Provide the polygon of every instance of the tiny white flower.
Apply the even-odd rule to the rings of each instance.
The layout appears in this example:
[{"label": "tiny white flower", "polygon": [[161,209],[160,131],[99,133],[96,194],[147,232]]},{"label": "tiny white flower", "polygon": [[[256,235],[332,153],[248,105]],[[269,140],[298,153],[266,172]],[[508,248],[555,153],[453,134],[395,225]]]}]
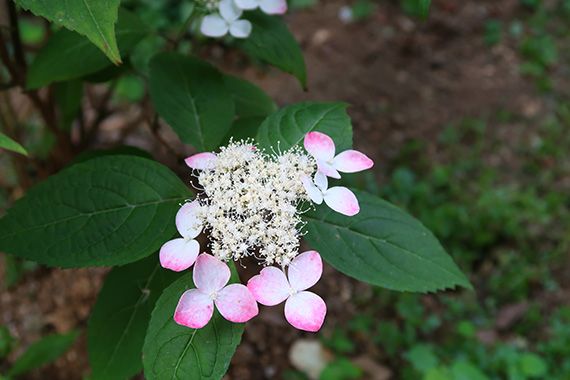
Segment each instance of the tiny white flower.
[{"label": "tiny white flower", "polygon": [[269,14],[284,14],[287,10],[287,4],[286,0],[235,0],[236,5],[243,10],[251,10],[255,9],[259,7],[264,13]]},{"label": "tiny white flower", "polygon": [[200,29],[203,34],[210,37],[222,37],[229,33],[231,35],[236,38],[246,38],[251,34],[252,26],[248,20],[241,20],[242,10],[236,6],[233,0],[222,0],[219,5],[219,14],[208,15],[203,18]]}]

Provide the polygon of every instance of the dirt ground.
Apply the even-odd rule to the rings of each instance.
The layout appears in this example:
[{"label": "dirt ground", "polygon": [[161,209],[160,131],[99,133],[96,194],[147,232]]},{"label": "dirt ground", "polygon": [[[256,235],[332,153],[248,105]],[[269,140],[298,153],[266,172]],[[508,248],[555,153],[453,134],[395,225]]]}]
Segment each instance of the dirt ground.
[{"label": "dirt ground", "polygon": [[[211,57],[214,62],[259,84],[281,105],[304,100],[342,100],[349,103],[355,130],[354,145],[376,160],[375,169],[380,182],[386,173],[386,162],[395,157],[409,138],[423,138],[434,155],[440,154],[431,143],[446,124],[470,116],[479,116],[505,110],[531,117],[538,115],[547,107],[536,92],[532,82],[519,76],[517,49],[505,42],[490,48],[483,41],[483,24],[488,18],[509,19],[520,10],[517,0],[443,0],[435,1],[429,21],[424,23],[405,16],[399,8],[385,0],[371,18],[359,23],[343,24],[337,15],[344,1],[322,1],[318,7],[287,15],[287,22],[302,45],[308,69],[309,91],[304,93],[294,78],[276,71],[243,65],[244,58],[222,52]],[[107,269],[64,270],[42,269],[26,276],[13,290],[0,292],[0,319],[24,345],[49,332],[63,332],[73,328],[85,328],[90,310]],[[297,338],[311,335],[299,332],[284,323],[281,309],[262,307],[261,316],[250,323],[234,358],[227,378],[234,380],[279,378],[282,371],[290,366],[288,355],[289,347]],[[315,289],[326,301],[329,309],[323,333],[346,321],[357,312],[351,302],[352,294],[371,292],[368,287],[351,280],[327,266],[322,280]],[[40,373],[31,374],[28,379],[81,379],[89,372],[84,335],[66,355]]]}]

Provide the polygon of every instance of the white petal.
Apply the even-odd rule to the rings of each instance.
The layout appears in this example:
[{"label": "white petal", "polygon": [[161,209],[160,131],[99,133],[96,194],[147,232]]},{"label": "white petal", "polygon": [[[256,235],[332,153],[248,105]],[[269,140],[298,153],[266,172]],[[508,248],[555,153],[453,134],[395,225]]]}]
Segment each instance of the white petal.
[{"label": "white petal", "polygon": [[203,253],[204,254],[199,255],[196,261],[193,272],[193,280],[196,287],[205,293],[208,294],[216,292],[222,289],[229,281],[231,274],[229,267],[223,262],[217,258],[211,255]]},{"label": "white petal", "polygon": [[255,0],[235,0],[236,5],[241,9],[244,10],[251,10],[256,9],[259,5],[259,1]]},{"label": "white petal", "polygon": [[328,188],[328,181],[327,176],[323,173],[319,171],[315,174],[314,181],[315,185],[323,192],[327,190]]},{"label": "white petal", "polygon": [[302,176],[301,180],[306,191],[309,197],[313,202],[317,204],[321,204],[323,200],[323,196],[322,192],[313,182],[308,176]]},{"label": "white petal", "polygon": [[340,179],[341,177],[337,169],[330,163],[329,162],[317,159],[317,161],[318,171],[321,172],[328,177],[334,178],[336,179]]},{"label": "white petal", "polygon": [[167,242],[161,247],[159,254],[160,262],[162,267],[178,272],[185,270],[191,267],[195,262],[199,252],[199,243],[195,240],[189,240],[178,238],[179,239],[174,239]]},{"label": "white petal", "polygon": [[235,20],[230,26],[230,34],[235,37],[238,38],[246,38],[251,34],[252,28],[252,24],[247,20]]},{"label": "white petal", "polygon": [[290,286],[288,281],[283,271],[273,266],[269,266],[261,270],[260,274],[253,277],[247,282],[247,287],[257,302],[267,306],[274,306],[284,301],[289,296]]},{"label": "white petal", "polygon": [[260,5],[260,7],[263,12],[267,14],[282,14],[286,13],[287,9],[287,4],[286,0],[261,0]]},{"label": "white petal", "polygon": [[317,251],[307,251],[296,256],[290,264],[288,270],[288,278],[291,286],[294,290],[299,291],[305,290],[316,284],[322,275],[323,266],[321,257]]},{"label": "white petal", "polygon": [[358,213],[360,209],[356,196],[348,189],[344,187],[332,187],[326,191],[323,195],[324,201],[329,207],[335,211],[348,216],[352,216]]},{"label": "white petal", "polygon": [[327,308],[323,299],[314,293],[306,291],[297,293],[288,298],[285,304],[285,316],[288,322],[296,328],[304,331],[315,332],[321,328],[325,318]]},{"label": "white petal", "polygon": [[358,151],[354,150],[347,150],[337,155],[333,160],[333,165],[336,170],[347,173],[352,173],[362,171],[368,169],[372,167],[374,163],[371,159],[364,154]]},{"label": "white petal", "polygon": [[177,229],[181,236],[185,238],[192,239],[198,236],[202,230],[203,226],[201,221],[198,217],[198,213],[200,206],[198,201],[192,201],[184,204],[179,210],[176,215],[175,222]]},{"label": "white petal", "polygon": [[211,298],[206,294],[197,289],[190,289],[183,293],[179,301],[174,314],[174,319],[177,324],[193,328],[203,328],[209,321],[213,314],[214,304]]},{"label": "white petal", "polygon": [[237,323],[243,323],[248,321],[258,314],[258,306],[256,300],[245,285],[241,284],[230,284],[222,289],[219,293],[215,301],[215,304],[222,316],[227,320]]},{"label": "white petal", "polygon": [[237,7],[233,0],[222,0],[219,5],[219,9],[221,17],[229,23],[238,19],[239,19],[242,14],[243,13],[241,9]]},{"label": "white petal", "polygon": [[200,29],[202,34],[211,37],[221,37],[227,34],[229,29],[227,22],[223,18],[218,15],[208,15],[203,18]]},{"label": "white petal", "polygon": [[327,135],[323,133],[319,132],[310,132],[305,135],[304,140],[304,146],[307,151],[310,154],[318,160],[327,161],[332,161],[334,157],[335,149],[335,145],[333,140]]}]

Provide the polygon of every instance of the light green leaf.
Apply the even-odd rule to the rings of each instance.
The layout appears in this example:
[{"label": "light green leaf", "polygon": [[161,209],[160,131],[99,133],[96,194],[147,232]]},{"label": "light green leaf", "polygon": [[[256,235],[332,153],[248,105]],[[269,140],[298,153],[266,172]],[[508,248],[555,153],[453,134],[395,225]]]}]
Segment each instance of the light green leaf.
[{"label": "light green leaf", "polygon": [[86,37],[104,53],[113,63],[117,64],[121,63],[121,58],[115,36],[115,26],[120,0],[69,0],[65,1],[49,0],[15,0],[15,2],[23,8],[29,10],[36,15],[41,16],[56,24],[61,25]]},{"label": "light green leaf", "polygon": [[306,68],[301,48],[282,20],[277,17],[265,15],[264,13],[258,11],[248,13],[244,17],[250,21],[253,27],[251,35],[248,38],[238,41],[238,46],[248,54],[254,58],[264,61],[282,70],[295,76],[299,81],[302,87],[306,89]]},{"label": "light green leaf", "polygon": [[143,260],[113,269],[107,276],[91,315],[88,327],[88,348],[93,380],[99,379],[106,380],[130,378],[142,370],[142,349],[145,335],[155,303],[165,288],[181,275],[161,268],[158,259],[158,255],[153,255]]},{"label": "light green leaf", "polygon": [[189,144],[202,151],[210,151],[216,149],[223,140],[230,128],[234,118],[234,104],[231,95],[225,86],[223,77],[219,71],[206,62],[190,57],[175,53],[162,53],[157,55],[151,60],[150,69],[149,89],[154,106],[159,114],[174,130],[182,141]]},{"label": "light green leaf", "polygon": [[544,377],[548,371],[547,363],[543,358],[536,354],[532,353],[525,353],[520,356],[519,361],[522,373],[526,376],[531,377],[540,378],[544,378]]},{"label": "light green leaf", "polygon": [[[176,324],[173,319],[174,312],[179,299],[186,290],[194,287],[192,280],[192,273],[187,272],[184,276],[167,288],[159,299],[153,312],[143,348],[143,358],[145,378],[151,380],[189,379],[196,380],[220,380],[226,372],[244,329],[244,324],[228,323],[216,310],[213,317],[205,327],[195,330]],[[237,275],[234,268],[232,282],[237,281]]]},{"label": "light green leaf", "polygon": [[57,334],[47,336],[32,344],[16,361],[8,372],[8,377],[14,377],[23,374],[33,369],[41,367],[55,360],[66,352],[76,339],[79,333],[73,331],[66,334],[59,335]]},{"label": "light green leaf", "polygon": [[134,156],[104,156],[73,165],[33,188],[8,211],[7,215],[0,219],[0,251],[49,265],[65,267],[77,267],[101,265],[119,265],[136,261],[154,252],[175,233],[174,218],[179,206],[190,194],[186,185],[166,167],[154,161]]},{"label": "light green leaf", "polygon": [[[79,78],[85,75],[94,73],[112,65],[101,52],[84,38],[77,34],[68,30],[63,29],[54,33],[32,62],[28,70],[27,87],[31,89],[38,88],[54,82]],[[116,35],[123,57],[127,56],[137,43],[148,33],[148,29],[136,15],[122,9],[119,13],[119,18]]]},{"label": "light green leaf", "polygon": [[4,134],[0,132],[0,148],[1,148],[25,155],[27,156],[28,154],[24,147],[17,142],[12,139]]},{"label": "light green leaf", "polygon": [[326,261],[338,270],[359,280],[390,289],[402,291],[425,292],[440,290],[458,285],[468,288],[472,288],[466,278],[430,231],[417,220],[397,207],[379,198],[363,192],[354,191],[360,203],[360,212],[355,216],[347,217],[333,211],[324,205],[318,206],[316,211],[305,214],[307,233],[305,237],[314,249],[320,252]]},{"label": "light green leaf", "polygon": [[335,141],[337,153],[352,147],[352,127],[350,119],[346,112],[347,105],[343,103],[331,103],[305,102],[288,106],[270,115],[261,125],[257,136],[257,140],[260,146],[268,150],[279,147],[282,151],[302,143],[305,136],[308,132],[315,131],[326,133]]},{"label": "light green leaf", "polygon": [[251,82],[232,76],[227,75],[223,77],[225,85],[231,94],[234,101],[236,114],[239,118],[260,117],[264,117],[269,115],[278,109],[272,99],[262,90]]},{"label": "light green leaf", "polygon": [[453,380],[489,380],[491,379],[487,376],[473,364],[465,360],[460,360],[454,362],[451,368],[451,372],[453,376]]}]

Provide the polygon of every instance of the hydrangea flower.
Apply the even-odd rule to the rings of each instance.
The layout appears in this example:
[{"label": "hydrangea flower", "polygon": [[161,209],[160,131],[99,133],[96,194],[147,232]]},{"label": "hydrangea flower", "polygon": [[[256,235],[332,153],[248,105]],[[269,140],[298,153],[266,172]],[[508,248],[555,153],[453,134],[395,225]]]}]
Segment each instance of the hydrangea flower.
[{"label": "hydrangea flower", "polygon": [[286,0],[235,0],[236,5],[243,10],[251,10],[259,8],[266,14],[284,14],[287,10],[287,4]]},{"label": "hydrangea flower", "polygon": [[304,148],[316,159],[319,171],[332,178],[341,179],[339,172],[352,173],[362,171],[373,167],[373,161],[363,153],[355,150],[346,150],[335,156],[335,145],[333,140],[326,134],[318,132],[309,132],[304,139]]},{"label": "hydrangea flower", "polygon": [[229,33],[231,35],[236,38],[246,38],[250,35],[252,28],[251,23],[247,20],[241,20],[242,10],[235,5],[234,0],[222,0],[219,4],[219,14],[215,14],[207,15],[203,18],[200,29],[203,34],[210,37],[222,37]]},{"label": "hydrangea flower", "polygon": [[231,271],[227,265],[210,254],[202,254],[197,258],[193,273],[193,280],[196,288],[188,290],[181,296],[174,315],[174,320],[181,325],[196,329],[204,327],[210,320],[213,314],[215,305],[222,316],[231,322],[240,323],[246,322],[258,314],[258,307],[254,298],[246,286],[242,284],[227,284],[231,276]]},{"label": "hydrangea flower", "polygon": [[[317,251],[309,251],[299,254],[300,239],[305,222],[302,217],[305,201],[312,201],[317,204],[324,202],[335,211],[351,217],[360,211],[356,195],[344,187],[336,186],[329,188],[327,176],[338,178],[341,172],[354,172],[370,168],[374,163],[362,153],[352,150],[345,151],[336,156],[334,143],[330,137],[320,132],[311,132],[305,136],[304,143],[307,153],[301,147],[293,147],[283,152],[266,153],[249,140],[229,143],[217,152],[202,152],[186,158],[185,163],[191,168],[201,188],[197,199],[183,205],[176,215],[176,226],[182,238],[174,239],[164,244],[160,251],[160,261],[163,267],[176,271],[188,269],[195,263],[193,277],[196,288],[188,290],[181,296],[173,318],[178,324],[194,328],[201,328],[209,322],[216,307],[224,318],[233,322],[245,322],[258,314],[257,302],[269,306],[285,302],[285,317],[290,324],[301,330],[315,332],[321,328],[326,314],[326,304],[318,295],[307,290],[317,282],[322,274],[322,259]],[[227,284],[230,278],[230,269],[224,262],[241,260],[253,256],[265,265],[280,265],[266,267],[248,281],[247,287],[241,284]],[[204,230],[210,239],[209,247],[210,254],[200,254],[200,245],[195,239]]]},{"label": "hydrangea flower", "polygon": [[352,191],[345,187],[336,186],[328,189],[328,180],[325,174],[319,171],[316,174],[314,178],[314,183],[308,176],[304,176],[302,179],[303,184],[311,200],[316,204],[320,204],[324,201],[329,207],[335,211],[348,216],[352,216],[356,214],[360,211],[358,200]]},{"label": "hydrangea flower", "polygon": [[259,303],[268,306],[274,306],[286,300],[284,312],[286,320],[293,326],[298,329],[311,332],[316,332],[322,327],[326,313],[326,305],[322,298],[314,293],[306,290],[315,285],[322,275],[322,259],[317,251],[307,251],[297,256],[289,265],[287,275],[281,270],[276,267],[265,267],[260,273],[249,280],[247,286],[251,293]]},{"label": "hydrangea flower", "polygon": [[200,206],[197,200],[189,203],[185,203],[176,214],[175,223],[178,231],[182,237],[171,240],[165,243],[161,248],[159,254],[160,262],[162,267],[178,272],[185,270],[191,267],[195,262],[200,250],[200,245],[195,239],[202,231],[203,225],[198,215]]}]

